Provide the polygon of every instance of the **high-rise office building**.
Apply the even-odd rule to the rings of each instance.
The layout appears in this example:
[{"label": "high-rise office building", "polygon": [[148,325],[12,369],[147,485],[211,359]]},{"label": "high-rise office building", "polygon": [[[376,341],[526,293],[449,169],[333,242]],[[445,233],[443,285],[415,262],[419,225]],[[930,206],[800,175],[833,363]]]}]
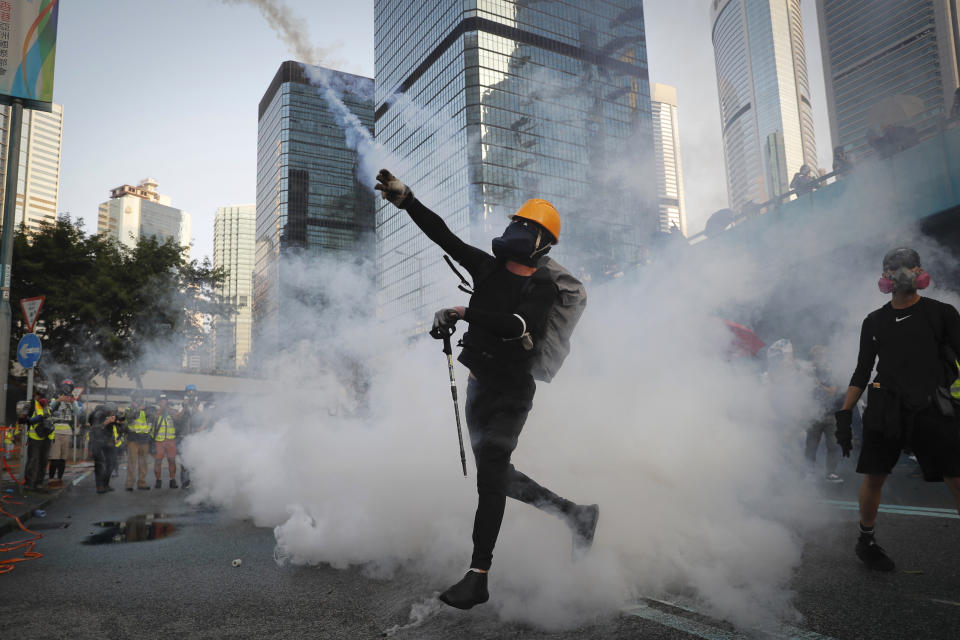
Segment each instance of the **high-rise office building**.
[{"label": "high-rise office building", "polygon": [[256,239],[253,296],[254,349],[270,349],[278,335],[281,306],[287,296],[303,297],[287,288],[292,280],[285,275],[282,257],[286,253],[343,260],[371,256],[374,239],[374,194],[358,182],[356,151],[350,148],[344,128],[310,78],[322,75],[332,89],[341,95],[343,104],[373,135],[373,79],[287,61],[280,67],[259,104],[257,163]]},{"label": "high-rise office building", "polygon": [[111,199],[98,205],[98,233],[114,239],[129,247],[134,247],[141,237],[153,237],[161,241],[171,239],[189,251],[191,239],[191,214],[171,206],[171,198],[157,192],[158,183],[153,178],[145,178],[136,186],[125,184],[111,190]]},{"label": "high-rise office building", "polygon": [[869,141],[871,137],[883,135],[885,125],[898,124],[914,129],[920,141],[938,133],[940,123],[949,112],[960,80],[960,20],[957,0],[817,0],[817,12],[833,148],[842,147],[856,163],[877,154]]},{"label": "high-rise office building", "polygon": [[676,88],[655,82],[652,86],[652,116],[657,177],[657,186],[659,221],[659,231],[670,232],[675,228],[687,236],[682,167],[679,134],[679,112]]},{"label": "high-rise office building", "polygon": [[714,48],[728,189],[729,207],[739,211],[747,202],[761,203],[787,191],[793,175],[805,164],[816,168],[816,148],[806,66],[801,14],[801,0],[712,0],[712,39]]},{"label": "high-rise office building", "polygon": [[[563,220],[563,234],[554,253],[574,271],[639,261],[645,243],[657,228],[651,114],[642,0],[596,0],[591,2],[500,0],[375,0],[376,141],[401,160],[396,174],[466,242],[486,248],[521,204],[532,197],[554,202]],[[384,318],[413,318],[422,325],[435,307],[449,298],[449,273],[438,252],[402,211],[385,204],[377,211],[379,307]]]},{"label": "high-rise office building", "polygon": [[226,304],[230,305],[235,314],[230,317],[218,317],[214,319],[213,327],[217,368],[224,370],[242,368],[247,364],[247,357],[251,349],[252,331],[253,276],[255,248],[256,213],[254,205],[239,205],[218,208],[215,216],[214,227],[214,266],[227,271],[227,277],[218,292]]},{"label": "high-rise office building", "polygon": [[[42,223],[54,223],[57,217],[63,114],[63,106],[52,103],[50,112],[23,108],[15,224],[29,232],[38,230]],[[2,198],[6,179],[5,167],[9,137],[10,106],[1,106],[3,132],[0,147],[0,198]]]}]

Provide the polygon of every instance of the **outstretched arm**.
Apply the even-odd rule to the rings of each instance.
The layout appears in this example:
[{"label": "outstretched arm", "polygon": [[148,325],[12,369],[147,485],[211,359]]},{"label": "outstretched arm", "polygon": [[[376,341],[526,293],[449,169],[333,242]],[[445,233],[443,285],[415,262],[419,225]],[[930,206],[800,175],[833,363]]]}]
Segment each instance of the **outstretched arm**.
[{"label": "outstretched arm", "polygon": [[464,242],[451,231],[442,218],[415,198],[411,190],[388,171],[384,169],[377,174],[378,183],[375,188],[383,193],[383,197],[399,208],[405,209],[413,222],[437,245],[470,272],[475,281],[484,264],[493,259],[489,254]]}]

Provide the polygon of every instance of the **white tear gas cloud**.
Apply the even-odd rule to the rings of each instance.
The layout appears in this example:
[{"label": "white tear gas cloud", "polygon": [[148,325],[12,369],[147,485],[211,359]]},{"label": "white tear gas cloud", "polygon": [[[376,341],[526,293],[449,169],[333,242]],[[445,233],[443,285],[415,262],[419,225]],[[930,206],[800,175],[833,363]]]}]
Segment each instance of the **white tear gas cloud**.
[{"label": "white tear gas cloud", "polygon": [[[572,354],[554,383],[541,386],[512,462],[537,481],[576,502],[602,505],[596,546],[585,560],[570,563],[570,533],[560,521],[516,502],[509,502],[491,573],[492,605],[503,619],[565,629],[614,612],[639,595],[685,594],[710,613],[751,629],[797,618],[789,585],[811,531],[830,519],[815,483],[804,482],[803,431],[823,411],[814,400],[812,379],[802,366],[789,378],[762,375],[762,362],[724,357],[731,338],[720,317],[760,327],[765,341],[791,337],[801,360],[814,343],[827,345],[837,385],[844,388],[855,363],[859,325],[864,315],[884,302],[875,285],[881,255],[888,245],[914,243],[933,275],[955,264],[945,251],[907,229],[901,237],[872,238],[859,249],[834,243],[828,235],[772,252],[682,247],[633,276],[590,287],[591,303],[575,335]],[[377,296],[348,265],[318,261],[298,265],[303,283],[322,283],[337,302],[327,313],[305,307],[289,310],[284,320],[306,337],[270,373],[276,391],[257,399],[240,399],[236,412],[185,446],[185,460],[195,471],[196,500],[219,504],[259,525],[275,527],[277,558],[288,563],[363,567],[371,576],[386,577],[400,570],[424,573],[439,590],[455,580],[467,566],[476,497],[472,462],[469,479],[461,478],[446,368],[439,344],[429,339],[403,344],[361,308]],[[879,229],[892,214],[872,207],[835,221],[845,228]],[[464,303],[451,274],[449,304]],[[933,296],[956,303],[956,296],[932,289]],[[462,397],[467,372],[457,368]],[[431,594],[411,594],[411,607]],[[852,530],[855,515],[838,525]]]},{"label": "white tear gas cloud", "polygon": [[317,47],[311,43],[305,21],[294,14],[283,0],[220,0],[229,5],[248,5],[256,7],[281,39],[287,43],[298,60],[313,65],[324,65],[328,52],[324,49]]}]

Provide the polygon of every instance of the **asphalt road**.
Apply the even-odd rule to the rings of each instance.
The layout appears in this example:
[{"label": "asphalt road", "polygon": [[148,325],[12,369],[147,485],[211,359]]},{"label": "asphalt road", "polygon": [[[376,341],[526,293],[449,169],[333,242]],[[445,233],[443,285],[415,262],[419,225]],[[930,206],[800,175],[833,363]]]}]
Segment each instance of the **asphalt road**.
[{"label": "asphalt road", "polygon": [[[11,639],[179,637],[186,638],[373,638],[388,636],[404,639],[499,638],[626,638],[726,640],[763,637],[814,640],[904,639],[956,640],[960,635],[960,518],[948,517],[953,504],[944,486],[923,484],[900,470],[891,482],[884,504],[909,505],[912,509],[882,514],[882,542],[898,563],[898,571],[889,575],[867,572],[854,557],[856,512],[846,509],[856,498],[856,477],[851,474],[843,487],[825,487],[825,498],[835,500],[835,522],[821,530],[805,551],[803,564],[793,582],[803,620],[773,632],[752,635],[700,614],[677,595],[638,600],[635,606],[577,629],[556,633],[501,621],[489,606],[461,613],[430,599],[442,587],[419,575],[400,574],[388,580],[370,578],[358,570],[335,570],[326,566],[307,567],[279,566],[273,560],[273,531],[186,503],[184,491],[167,489],[95,495],[90,477],[62,495],[32,527],[45,536],[36,548],[44,557],[20,563],[14,571],[0,576],[0,638]],[[117,537],[150,535],[151,531],[163,537],[128,543],[112,542]],[[111,541],[101,544],[82,544],[94,534]],[[93,525],[110,521],[130,524],[124,528]],[[164,514],[137,522],[132,516]],[[0,539],[4,543],[21,536],[16,532]]]}]

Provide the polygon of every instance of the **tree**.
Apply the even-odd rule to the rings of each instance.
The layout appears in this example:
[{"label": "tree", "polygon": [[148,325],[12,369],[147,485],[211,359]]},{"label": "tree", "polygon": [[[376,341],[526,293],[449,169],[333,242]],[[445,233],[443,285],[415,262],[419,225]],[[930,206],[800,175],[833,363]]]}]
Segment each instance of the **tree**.
[{"label": "tree", "polygon": [[[153,238],[142,238],[133,249],[99,235],[86,235],[82,221],[61,217],[57,222],[29,235],[19,230],[15,236],[10,300],[15,308],[20,298],[46,295],[41,317],[43,322],[44,370],[54,377],[69,375],[85,383],[96,375],[122,372],[138,380],[148,366],[150,352],[181,353],[183,346],[200,336],[194,319],[199,314],[230,313],[214,292],[227,274],[212,267],[207,259],[202,263],[186,260],[186,250],[171,240],[161,242]],[[11,354],[22,332],[15,329],[11,336]]]}]

